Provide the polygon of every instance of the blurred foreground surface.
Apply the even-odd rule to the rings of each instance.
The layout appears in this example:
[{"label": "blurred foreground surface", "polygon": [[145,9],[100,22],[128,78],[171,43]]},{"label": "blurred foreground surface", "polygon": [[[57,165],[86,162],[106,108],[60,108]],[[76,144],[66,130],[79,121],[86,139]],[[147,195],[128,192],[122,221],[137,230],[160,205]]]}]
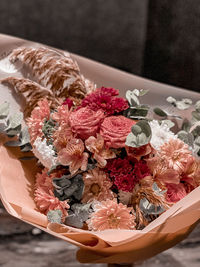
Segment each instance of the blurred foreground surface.
[{"label": "blurred foreground surface", "polygon": [[[34,228],[7,214],[0,202],[0,266],[5,267],[11,267],[15,266],[20,267],[45,267],[49,266],[60,267],[75,267],[86,266],[106,267],[106,264],[86,264],[84,265],[76,261],[76,253],[77,249],[75,246],[42,232],[38,229]],[[174,267],[200,267],[200,224],[190,235],[189,237],[176,246],[160,254],[155,257],[144,262],[137,264],[138,267],[163,267],[167,266]]]}]

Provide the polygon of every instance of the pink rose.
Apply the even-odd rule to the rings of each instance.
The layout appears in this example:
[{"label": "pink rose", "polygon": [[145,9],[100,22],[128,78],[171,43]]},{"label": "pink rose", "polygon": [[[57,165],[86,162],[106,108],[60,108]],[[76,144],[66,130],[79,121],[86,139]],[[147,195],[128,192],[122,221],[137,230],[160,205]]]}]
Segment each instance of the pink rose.
[{"label": "pink rose", "polygon": [[123,116],[109,116],[111,117],[106,117],[101,125],[100,129],[100,133],[103,138],[104,138],[105,142],[108,147],[117,148],[125,147],[125,143],[127,135],[131,132],[131,128],[136,122]]},{"label": "pink rose", "polygon": [[91,136],[95,136],[99,129],[101,123],[104,117],[104,113],[102,110],[94,111],[87,107],[84,107],[77,110],[76,110],[70,114],[69,121],[72,131],[73,132],[77,134],[79,138],[84,139],[86,139]]}]

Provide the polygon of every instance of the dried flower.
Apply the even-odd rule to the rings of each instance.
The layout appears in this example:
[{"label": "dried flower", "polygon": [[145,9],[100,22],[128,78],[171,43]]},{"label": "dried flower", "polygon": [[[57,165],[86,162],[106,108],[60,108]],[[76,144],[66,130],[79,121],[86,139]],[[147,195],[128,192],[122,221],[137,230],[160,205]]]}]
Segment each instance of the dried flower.
[{"label": "dried flower", "polygon": [[73,174],[77,172],[80,169],[84,171],[85,171],[87,167],[88,157],[88,153],[84,152],[84,144],[82,140],[73,138],[67,144],[66,148],[63,148],[58,154],[58,160],[62,165],[67,166],[65,165],[69,166],[70,173]]},{"label": "dried flower", "polygon": [[138,161],[141,160],[142,157],[147,157],[151,155],[152,153],[153,155],[154,150],[150,144],[146,144],[148,145],[144,145],[139,147],[130,147],[126,146],[125,149],[126,147],[127,156],[128,154],[129,158],[137,159]]},{"label": "dried flower", "polygon": [[88,150],[92,153],[93,153],[93,158],[97,161],[98,165],[102,168],[106,166],[107,162],[106,160],[109,159],[115,158],[116,156],[116,154],[111,150],[105,147],[104,142],[104,140],[100,134],[97,134],[97,138],[93,137],[95,136],[91,136],[85,141],[85,145]]},{"label": "dried flower", "polygon": [[184,185],[181,183],[177,184],[168,184],[166,185],[167,189],[167,201],[172,202],[176,202],[178,201],[187,195]]},{"label": "dried flower", "polygon": [[112,183],[108,177],[108,174],[98,168],[94,169],[84,173],[83,176],[84,183],[85,185],[84,192],[82,200],[83,203],[87,203],[92,201],[95,200],[101,201],[114,198],[114,194],[113,193],[110,189],[112,185]]},{"label": "dried flower", "polygon": [[89,230],[98,231],[102,231],[108,229],[130,229],[130,230],[135,228],[135,221],[134,223],[135,218],[133,214],[129,213],[131,212],[131,208],[129,208],[121,203],[118,204],[116,200],[106,200],[108,201],[103,201],[94,205],[94,211],[91,215],[90,219],[87,221],[89,229]]}]

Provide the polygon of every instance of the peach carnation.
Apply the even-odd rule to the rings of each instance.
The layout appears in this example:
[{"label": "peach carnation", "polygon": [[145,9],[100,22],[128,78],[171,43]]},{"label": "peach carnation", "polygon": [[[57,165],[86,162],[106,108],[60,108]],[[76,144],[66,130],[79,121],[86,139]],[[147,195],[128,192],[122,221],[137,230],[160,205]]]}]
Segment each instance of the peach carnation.
[{"label": "peach carnation", "polygon": [[187,162],[191,159],[192,156],[188,146],[182,141],[178,139],[171,139],[171,140],[160,147],[160,157],[166,161],[168,166],[168,168],[172,169],[180,173],[184,172],[187,166]]},{"label": "peach carnation", "polygon": [[65,166],[69,166],[69,170],[71,174],[74,174],[75,173],[80,169],[84,171],[85,171],[87,167],[88,157],[88,153],[84,152],[84,144],[82,140],[73,138],[68,142],[66,147],[61,150],[60,151],[58,154],[58,162]]},{"label": "peach carnation", "polygon": [[94,111],[87,107],[83,107],[71,113],[69,117],[69,120],[72,131],[73,132],[78,135],[78,137],[82,139],[86,139],[91,136],[95,136],[99,129],[101,123],[104,117],[104,112],[101,110]]},{"label": "peach carnation", "polygon": [[131,132],[131,128],[136,122],[123,116],[109,116],[111,117],[106,117],[101,125],[100,129],[100,133],[103,138],[104,138],[105,142],[108,147],[117,148],[125,147],[125,143],[127,135]]},{"label": "peach carnation", "polygon": [[108,177],[108,175],[104,172],[98,168],[97,168],[95,169],[94,169],[84,173],[83,175],[84,185],[85,185],[84,192],[82,200],[83,203],[87,203],[92,201],[95,200],[101,201],[114,198],[114,194],[113,193],[110,189],[112,185],[112,183]]},{"label": "peach carnation", "polygon": [[102,231],[108,229],[131,229],[129,230],[135,229],[135,217],[134,215],[130,213],[132,208],[127,208],[127,206],[120,203],[118,204],[116,200],[106,200],[108,201],[103,201],[96,204],[94,204],[94,211],[91,215],[90,219],[87,222],[89,230],[98,231]]},{"label": "peach carnation", "polygon": [[45,119],[48,120],[49,120],[50,114],[50,108],[47,99],[44,99],[38,102],[38,106],[34,108],[31,114],[31,117],[27,119],[27,125],[28,125],[31,142],[32,144],[36,139],[38,137],[42,137],[43,135],[42,128],[44,124]]},{"label": "peach carnation", "polygon": [[51,210],[61,210],[63,215],[63,220],[68,214],[67,210],[70,208],[67,201],[61,201],[56,197],[54,195],[53,191],[52,178],[59,177],[61,173],[56,174],[48,176],[47,171],[47,169],[43,169],[42,173],[38,173],[36,176],[36,182],[35,186],[34,199],[39,210],[45,214],[46,214]]}]

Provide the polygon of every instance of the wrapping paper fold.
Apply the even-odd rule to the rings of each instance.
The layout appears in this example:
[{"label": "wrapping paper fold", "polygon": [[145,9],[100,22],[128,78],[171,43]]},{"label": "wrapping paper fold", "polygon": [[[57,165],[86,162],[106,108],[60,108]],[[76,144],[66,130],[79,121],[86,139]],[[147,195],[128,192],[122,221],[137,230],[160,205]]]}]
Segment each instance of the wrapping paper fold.
[{"label": "wrapping paper fold", "polygon": [[[194,228],[200,220],[200,187],[197,188],[154,221],[142,230],[108,230],[100,232],[94,232],[77,229],[63,225],[48,223],[45,215],[37,211],[33,198],[34,178],[37,171],[36,160],[21,162],[18,159],[21,153],[18,149],[10,148],[8,149],[2,145],[6,141],[5,137],[0,135],[0,196],[5,207],[10,214],[47,232],[55,236],[73,244],[80,248],[77,254],[78,261],[85,263],[89,262],[94,263],[124,263],[140,261],[151,257],[173,246],[185,238]],[[83,74],[87,77],[96,82],[98,86],[111,86],[119,89],[122,96],[127,89],[139,88],[150,89],[150,93],[143,101],[151,105],[160,105],[165,106],[165,98],[169,95],[176,97],[188,97],[198,101],[200,95],[195,93],[151,81],[132,75],[122,72],[96,62],[74,55],[72,56],[77,60]],[[1,55],[7,53],[14,48],[22,45],[33,46],[39,46],[34,43],[12,37],[0,35],[0,51]],[[19,109],[20,105],[8,89],[1,87],[0,102],[7,101],[13,103],[13,111]],[[0,77],[9,76],[5,69],[2,69],[0,63]],[[183,116],[188,116],[185,112]],[[18,72],[13,75],[19,75]]]}]

